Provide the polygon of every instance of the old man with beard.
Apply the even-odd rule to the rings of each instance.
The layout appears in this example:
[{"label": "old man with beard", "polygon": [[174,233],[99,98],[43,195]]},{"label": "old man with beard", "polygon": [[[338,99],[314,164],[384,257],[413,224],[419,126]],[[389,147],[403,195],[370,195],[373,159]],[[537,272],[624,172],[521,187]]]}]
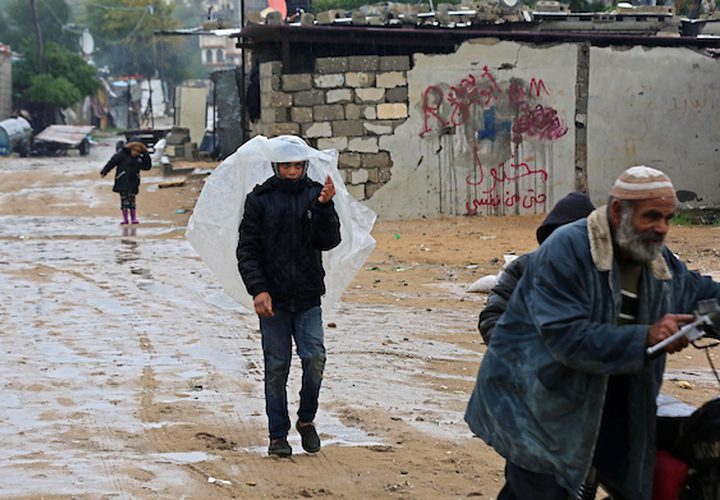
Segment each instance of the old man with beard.
[{"label": "old man with beard", "polygon": [[490,339],[465,416],[471,430],[506,459],[505,484],[497,499],[567,499],[573,496],[593,466],[615,498],[651,499],[655,450],[655,402],[662,383],[666,354],[676,352],[688,345],[684,338],[668,346],[660,356],[648,360],[645,349],[672,335],[689,320],[698,300],[720,297],[720,284],[689,270],[663,244],[676,208],[675,191],[669,178],[659,170],[638,165],[623,172],[612,187],[609,202],[586,218],[558,229],[534,253]]}]

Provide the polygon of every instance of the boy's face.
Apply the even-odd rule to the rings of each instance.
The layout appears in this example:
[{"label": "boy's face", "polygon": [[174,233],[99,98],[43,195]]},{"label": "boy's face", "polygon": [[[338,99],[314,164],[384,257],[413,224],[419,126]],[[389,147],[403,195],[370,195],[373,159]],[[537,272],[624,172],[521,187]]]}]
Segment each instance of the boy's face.
[{"label": "boy's face", "polygon": [[306,161],[292,161],[290,162],[278,163],[278,176],[282,179],[297,180],[301,178],[305,167]]}]

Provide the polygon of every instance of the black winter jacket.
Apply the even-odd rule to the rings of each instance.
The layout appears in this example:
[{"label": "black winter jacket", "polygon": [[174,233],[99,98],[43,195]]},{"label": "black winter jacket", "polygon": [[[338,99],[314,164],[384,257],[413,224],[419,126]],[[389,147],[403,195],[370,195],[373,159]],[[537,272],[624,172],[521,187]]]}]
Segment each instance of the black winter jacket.
[{"label": "black winter jacket", "polygon": [[[496,323],[507,307],[510,298],[516,286],[519,281],[530,258],[531,252],[520,256],[511,262],[499,276],[495,285],[491,290],[485,306],[479,317],[478,328],[486,344],[490,342],[491,333]],[[588,216],[595,208],[587,195],[579,192],[572,192],[559,200],[536,231],[537,242],[541,245],[558,227]]]},{"label": "black winter jacket", "polygon": [[306,178],[293,181],[274,176],[255,188],[246,198],[244,215],[240,225],[237,252],[238,267],[247,290],[253,297],[264,291],[270,293],[274,308],[283,308],[295,312],[301,312],[320,303],[320,297],[325,293],[324,276],[321,251],[332,249],[340,243],[340,222],[332,201],[321,205],[317,200],[323,185]]},{"label": "black winter jacket", "polygon": [[102,170],[100,174],[105,175],[110,172],[113,168],[117,167],[113,189],[114,192],[123,193],[137,194],[139,189],[140,179],[140,170],[150,170],[151,166],[151,161],[148,153],[141,153],[133,158],[129,149],[123,148],[114,155],[107,163]]},{"label": "black winter jacket", "polygon": [[530,257],[531,253],[527,253],[519,256],[507,265],[507,266],[499,276],[495,285],[491,290],[487,299],[486,306],[481,312],[479,316],[478,328],[486,344],[489,344],[492,331],[497,322],[506,309],[511,296],[524,271],[526,264]]}]

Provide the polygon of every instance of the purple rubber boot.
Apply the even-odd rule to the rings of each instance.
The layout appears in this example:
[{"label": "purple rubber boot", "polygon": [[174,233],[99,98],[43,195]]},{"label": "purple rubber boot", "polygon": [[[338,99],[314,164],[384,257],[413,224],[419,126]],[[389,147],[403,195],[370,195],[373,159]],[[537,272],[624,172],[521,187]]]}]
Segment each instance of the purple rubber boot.
[{"label": "purple rubber boot", "polygon": [[131,210],[130,208],[131,222],[133,224],[138,224],[139,222],[136,216],[136,209],[132,208]]},{"label": "purple rubber boot", "polygon": [[129,220],[128,219],[128,209],[123,208],[122,211],[122,218],[123,216],[122,224],[124,225],[128,224]]}]

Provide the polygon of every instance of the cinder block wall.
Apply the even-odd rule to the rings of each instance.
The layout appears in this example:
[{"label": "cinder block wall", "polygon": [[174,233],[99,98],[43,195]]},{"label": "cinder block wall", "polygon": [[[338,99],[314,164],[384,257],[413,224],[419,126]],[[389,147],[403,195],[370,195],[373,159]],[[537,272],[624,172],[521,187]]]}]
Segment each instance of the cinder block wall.
[{"label": "cinder block wall", "polygon": [[339,167],[349,191],[358,200],[370,199],[376,191],[390,180],[392,164],[390,152],[380,148],[380,137],[393,135],[395,129],[408,118],[408,92],[407,73],[410,68],[410,56],[370,56],[357,56],[318,58],[313,73],[283,74],[279,60],[260,64],[261,118],[252,132],[270,137],[285,134],[297,134],[319,149],[336,148],[339,152]]}]

